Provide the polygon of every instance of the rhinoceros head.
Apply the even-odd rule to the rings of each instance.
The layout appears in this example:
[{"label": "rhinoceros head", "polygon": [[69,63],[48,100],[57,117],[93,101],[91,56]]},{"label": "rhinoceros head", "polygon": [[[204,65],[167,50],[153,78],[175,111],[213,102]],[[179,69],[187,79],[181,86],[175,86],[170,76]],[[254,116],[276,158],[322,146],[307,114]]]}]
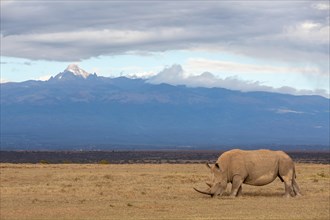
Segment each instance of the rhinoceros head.
[{"label": "rhinoceros head", "polygon": [[227,177],[223,171],[221,169],[218,163],[215,163],[215,164],[211,166],[208,164],[206,164],[209,169],[210,169],[211,173],[211,182],[206,182],[209,188],[208,189],[203,191],[198,189],[194,188],[197,192],[204,194],[210,195],[212,197],[219,195],[221,196],[226,189],[227,187]]}]

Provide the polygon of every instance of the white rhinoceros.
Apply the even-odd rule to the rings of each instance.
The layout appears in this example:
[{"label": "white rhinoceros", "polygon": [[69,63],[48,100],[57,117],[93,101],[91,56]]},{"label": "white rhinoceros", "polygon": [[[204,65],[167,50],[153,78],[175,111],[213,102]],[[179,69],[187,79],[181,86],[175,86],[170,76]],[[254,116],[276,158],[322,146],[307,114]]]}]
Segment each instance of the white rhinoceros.
[{"label": "white rhinoceros", "polygon": [[287,154],[282,151],[260,150],[243,150],[235,149],[222,153],[215,164],[211,166],[207,164],[211,171],[212,175],[212,183],[207,183],[210,189],[203,191],[193,188],[198,192],[209,195],[213,197],[217,195],[221,196],[226,189],[228,183],[232,183],[232,187],[230,196],[236,197],[242,193],[242,183],[255,186],[262,186],[273,182],[278,176],[285,186],[285,192],[284,196],[288,197],[290,196],[300,196],[300,190],[296,180],[295,167],[292,159]]}]

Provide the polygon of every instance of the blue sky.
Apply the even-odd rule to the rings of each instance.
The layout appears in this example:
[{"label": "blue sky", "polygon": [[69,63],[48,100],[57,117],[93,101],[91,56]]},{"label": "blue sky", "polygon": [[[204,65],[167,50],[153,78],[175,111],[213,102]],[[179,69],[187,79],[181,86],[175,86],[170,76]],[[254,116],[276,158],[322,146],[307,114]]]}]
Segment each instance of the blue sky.
[{"label": "blue sky", "polygon": [[185,84],[189,86],[215,86],[246,91],[271,91],[296,94],[316,94],[329,97],[329,1],[323,1],[187,1],[115,1],[23,1],[7,0],[1,2],[1,82],[13,81],[17,82],[31,79],[44,80],[62,71],[71,63],[75,63],[88,72],[95,72],[99,75],[114,77],[123,75],[147,78],[151,76],[159,76],[156,81],[174,84]]}]

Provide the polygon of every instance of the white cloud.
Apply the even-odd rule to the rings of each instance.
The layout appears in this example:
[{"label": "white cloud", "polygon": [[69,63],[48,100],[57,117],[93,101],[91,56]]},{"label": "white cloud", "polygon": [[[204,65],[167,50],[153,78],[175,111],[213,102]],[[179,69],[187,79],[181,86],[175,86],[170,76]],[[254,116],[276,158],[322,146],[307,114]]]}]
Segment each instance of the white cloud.
[{"label": "white cloud", "polygon": [[170,67],[166,67],[165,69],[161,71],[157,74],[149,79],[148,78],[148,82],[155,83],[168,83],[176,85],[180,84],[185,78],[183,74],[183,70],[181,66],[176,64]]},{"label": "white cloud", "polygon": [[319,23],[312,21],[305,21],[295,25],[287,26],[284,29],[284,33],[285,31],[284,37],[296,43],[300,41],[309,45],[322,45],[326,46],[329,45],[329,38],[330,28],[329,24],[325,24]]},{"label": "white cloud", "polygon": [[303,22],[301,25],[302,29],[308,30],[317,29],[315,28],[320,28],[321,26],[321,24],[320,23],[316,23],[309,21],[305,21],[307,22]]},{"label": "white cloud", "polygon": [[37,81],[38,80],[41,81],[46,81],[50,79],[52,75],[46,75],[38,77]]},{"label": "white cloud", "polygon": [[247,64],[236,62],[216,60],[211,60],[203,58],[192,58],[187,61],[186,65],[189,69],[202,71],[203,70],[220,72],[229,73],[236,73],[234,74],[240,73],[245,74],[254,73],[261,74],[274,73],[278,74],[297,73],[320,74],[321,72],[319,68],[315,67],[306,66],[301,68],[297,67],[283,66],[275,66],[256,64]]},{"label": "white cloud", "polygon": [[0,84],[9,82],[9,81],[3,78],[0,78]]},{"label": "white cloud", "polygon": [[213,74],[209,72],[205,72],[199,75],[190,75],[184,71],[180,65],[175,65],[166,68],[154,76],[149,78],[147,82],[155,84],[166,83],[174,85],[184,85],[192,87],[205,87],[210,88],[215,87],[224,88],[232,90],[236,90],[245,92],[254,91],[261,91],[282,93],[286,94],[299,95],[320,95],[329,98],[330,96],[329,92],[322,90],[298,90],[294,88],[286,86],[278,88],[275,88],[271,86],[263,85],[258,81],[252,81],[242,80],[237,77],[233,76],[224,78],[217,77]]},{"label": "white cloud", "polygon": [[318,2],[320,3],[316,3],[312,5],[312,7],[318,10],[330,10],[330,3],[328,2]]},{"label": "white cloud", "polygon": [[180,65],[175,65],[166,68],[154,76],[147,80],[150,83],[158,84],[162,83],[166,83],[174,85],[185,85],[193,87],[208,87],[206,88],[218,87],[236,90],[244,91],[248,91],[263,90],[270,89],[270,87],[262,86],[257,82],[239,80],[237,77],[227,77],[223,79],[219,78],[215,76],[209,72],[205,72],[199,75],[190,75],[184,72],[184,71]]},{"label": "white cloud", "polygon": [[276,113],[281,114],[293,113],[294,114],[304,114],[304,112],[292,110],[290,109],[278,109],[277,108]]},{"label": "white cloud", "polygon": [[155,72],[153,71],[137,71],[137,72],[130,74],[127,75],[127,77],[132,78],[138,78],[147,79],[154,76],[155,74]]}]

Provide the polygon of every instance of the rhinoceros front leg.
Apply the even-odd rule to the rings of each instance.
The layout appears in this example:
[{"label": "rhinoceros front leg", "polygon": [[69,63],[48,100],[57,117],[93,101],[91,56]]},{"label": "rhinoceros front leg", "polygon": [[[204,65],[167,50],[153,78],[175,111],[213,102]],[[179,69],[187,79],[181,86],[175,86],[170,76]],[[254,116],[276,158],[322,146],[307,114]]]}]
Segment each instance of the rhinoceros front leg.
[{"label": "rhinoceros front leg", "polygon": [[232,183],[232,189],[230,195],[232,197],[233,197],[237,196],[241,194],[242,188],[243,178],[241,176],[237,175],[236,174],[233,178]]},{"label": "rhinoceros front leg", "polygon": [[237,197],[242,196],[242,185],[241,185],[238,190],[236,197],[237,195]]}]

